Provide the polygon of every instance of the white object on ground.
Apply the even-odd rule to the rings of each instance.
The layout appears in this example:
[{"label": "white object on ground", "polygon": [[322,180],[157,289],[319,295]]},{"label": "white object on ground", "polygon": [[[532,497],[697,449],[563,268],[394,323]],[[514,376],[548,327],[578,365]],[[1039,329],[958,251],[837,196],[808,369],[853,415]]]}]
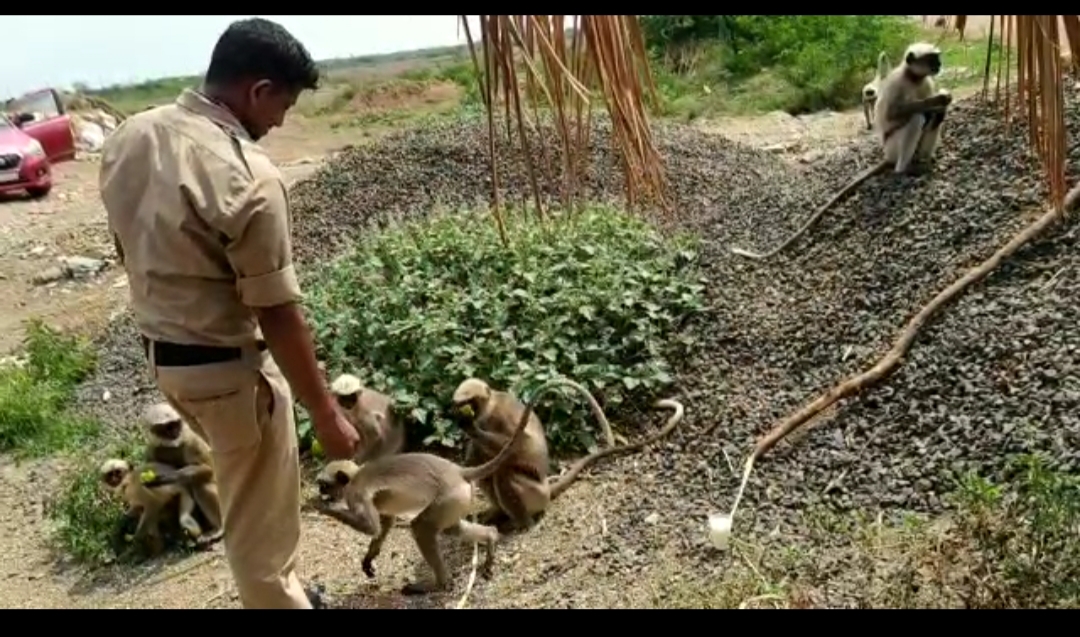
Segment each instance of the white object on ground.
[{"label": "white object on ground", "polygon": [[78,141],[80,146],[88,152],[99,152],[103,146],[105,139],[105,133],[101,126],[93,122],[81,121],[78,126]]}]

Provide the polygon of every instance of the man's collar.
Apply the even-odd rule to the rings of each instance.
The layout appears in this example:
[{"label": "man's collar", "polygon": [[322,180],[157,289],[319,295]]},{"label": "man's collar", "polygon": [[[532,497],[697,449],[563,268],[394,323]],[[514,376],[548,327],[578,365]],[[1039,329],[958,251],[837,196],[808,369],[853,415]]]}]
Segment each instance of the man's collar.
[{"label": "man's collar", "polygon": [[232,135],[248,141],[252,141],[249,134],[233,113],[223,106],[212,101],[202,93],[193,89],[185,89],[175,101],[179,106],[186,109],[209,118]]}]

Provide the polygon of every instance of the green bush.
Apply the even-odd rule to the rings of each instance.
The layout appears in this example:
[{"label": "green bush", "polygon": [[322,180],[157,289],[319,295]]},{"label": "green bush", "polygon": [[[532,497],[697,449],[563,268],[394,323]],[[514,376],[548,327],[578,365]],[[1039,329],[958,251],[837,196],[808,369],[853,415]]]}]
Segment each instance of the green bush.
[{"label": "green bush", "polygon": [[[444,214],[361,238],[350,254],[318,270],[307,285],[309,314],[315,327],[319,353],[332,375],[346,370],[357,375],[371,387],[394,396],[425,442],[453,447],[460,438],[446,411],[455,386],[469,376],[481,377],[497,388],[518,392],[561,374],[584,384],[608,410],[650,398],[673,382],[669,358],[691,342],[678,333],[684,320],[702,307],[702,286],[690,266],[695,256],[688,239],[662,239],[647,223],[608,207],[591,207],[545,226],[525,215],[507,215],[508,248],[502,245],[488,213]],[[596,426],[580,398],[553,396],[538,408],[553,446],[591,446]]]},{"label": "green bush", "polygon": [[785,84],[774,93],[760,96],[766,108],[780,107],[793,114],[829,108],[838,109],[858,105],[861,86],[872,77],[878,54],[885,50],[895,64],[906,45],[918,36],[917,24],[901,16],[859,15],[793,15],[777,16],[736,15],[732,16],[643,16],[642,23],[647,43],[655,59],[661,90],[668,102],[676,101],[685,91],[700,92],[702,85],[726,84],[731,90],[762,73],[770,73]]},{"label": "green bush", "polygon": [[98,433],[100,424],[67,411],[66,407],[73,396],[77,384],[92,373],[95,363],[93,351],[87,343],[74,337],[61,334],[37,321],[28,323],[24,346],[24,364],[0,367],[0,451],[13,451],[35,455],[69,448]]}]

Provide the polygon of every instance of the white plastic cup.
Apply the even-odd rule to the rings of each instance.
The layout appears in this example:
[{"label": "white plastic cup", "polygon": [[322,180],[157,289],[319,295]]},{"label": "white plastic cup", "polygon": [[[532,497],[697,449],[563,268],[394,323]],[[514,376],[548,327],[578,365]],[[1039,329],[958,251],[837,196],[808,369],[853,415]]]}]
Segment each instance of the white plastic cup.
[{"label": "white plastic cup", "polygon": [[709,539],[713,546],[720,550],[727,550],[730,540],[733,523],[733,519],[728,514],[722,513],[713,513],[709,515],[708,521]]}]

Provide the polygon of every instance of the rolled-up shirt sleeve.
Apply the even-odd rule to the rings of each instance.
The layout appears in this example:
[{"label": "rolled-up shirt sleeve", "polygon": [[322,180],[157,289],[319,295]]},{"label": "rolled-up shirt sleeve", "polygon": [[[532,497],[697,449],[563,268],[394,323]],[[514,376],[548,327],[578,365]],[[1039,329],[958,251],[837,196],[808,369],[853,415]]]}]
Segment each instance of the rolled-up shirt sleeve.
[{"label": "rolled-up shirt sleeve", "polygon": [[234,203],[224,222],[224,233],[227,238],[226,255],[237,276],[237,287],[241,302],[248,307],[257,308],[271,307],[301,300],[302,295],[291,256],[290,216],[285,188],[279,178],[256,179]]}]

